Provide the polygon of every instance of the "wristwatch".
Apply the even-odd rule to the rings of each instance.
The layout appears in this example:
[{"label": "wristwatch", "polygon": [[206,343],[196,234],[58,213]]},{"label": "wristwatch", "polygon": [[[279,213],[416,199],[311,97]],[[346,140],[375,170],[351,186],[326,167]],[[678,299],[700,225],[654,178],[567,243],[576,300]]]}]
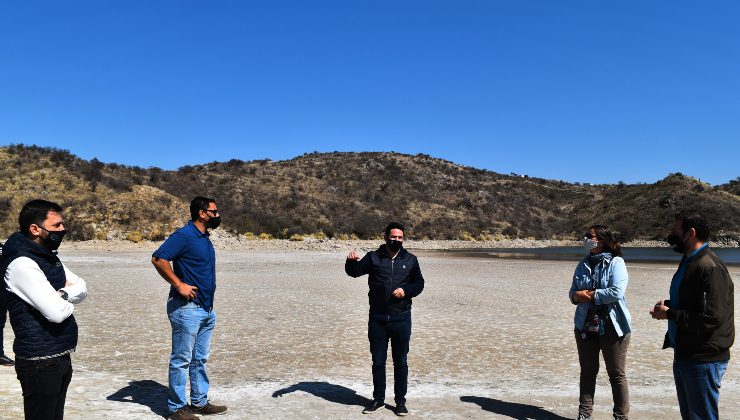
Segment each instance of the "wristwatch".
[{"label": "wristwatch", "polygon": [[59,292],[61,292],[61,298],[66,301],[68,300],[68,293],[63,289],[59,289]]}]

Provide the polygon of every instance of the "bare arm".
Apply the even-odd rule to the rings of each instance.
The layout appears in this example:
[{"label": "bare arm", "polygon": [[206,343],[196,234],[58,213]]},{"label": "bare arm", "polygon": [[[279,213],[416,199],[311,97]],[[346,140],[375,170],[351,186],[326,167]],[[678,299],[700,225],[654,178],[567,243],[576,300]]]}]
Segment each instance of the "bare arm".
[{"label": "bare arm", "polygon": [[197,287],[189,285],[181,281],[174,272],[169,261],[156,257],[152,257],[152,263],[162,278],[166,281],[177,291],[179,295],[188,300],[192,300],[196,297]]}]

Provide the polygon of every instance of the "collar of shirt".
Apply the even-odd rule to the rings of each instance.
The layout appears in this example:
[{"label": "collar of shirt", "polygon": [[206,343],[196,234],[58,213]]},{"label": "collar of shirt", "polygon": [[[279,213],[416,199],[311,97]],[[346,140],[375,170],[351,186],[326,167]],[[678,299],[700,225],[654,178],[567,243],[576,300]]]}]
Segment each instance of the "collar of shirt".
[{"label": "collar of shirt", "polygon": [[192,220],[188,222],[188,226],[189,226],[193,229],[195,233],[198,237],[202,237],[204,236],[208,237],[211,235],[210,234],[206,229],[206,232],[204,233],[199,230]]}]

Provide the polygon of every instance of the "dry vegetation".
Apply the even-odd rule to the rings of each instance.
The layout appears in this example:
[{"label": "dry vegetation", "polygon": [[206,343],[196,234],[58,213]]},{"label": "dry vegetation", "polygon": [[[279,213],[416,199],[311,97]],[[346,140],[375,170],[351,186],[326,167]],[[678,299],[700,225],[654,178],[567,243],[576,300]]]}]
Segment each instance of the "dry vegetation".
[{"label": "dry vegetation", "polygon": [[681,174],[673,174],[654,184],[583,185],[521,176],[510,176],[467,167],[421,154],[413,156],[394,153],[311,153],[285,161],[260,160],[248,162],[236,160],[184,167],[176,171],[134,167],[83,160],[63,150],[15,145],[0,149],[0,165],[4,173],[0,195],[1,228],[5,236],[16,228],[16,215],[21,205],[30,198],[44,197],[64,204],[73,239],[160,239],[187,218],[187,202],[195,195],[215,196],[224,212],[224,227],[234,233],[299,240],[304,235],[371,238],[377,236],[389,219],[405,221],[416,238],[450,239],[539,238],[572,238],[591,222],[607,223],[619,229],[627,239],[662,239],[673,214],[681,208],[697,208],[719,222],[715,239],[740,240],[740,200],[737,180],[715,187]]},{"label": "dry vegetation", "polygon": [[183,201],[159,189],[139,184],[142,179],[132,175],[146,172],[137,168],[127,168],[115,165],[106,165],[94,160],[90,162],[77,158],[66,151],[39,147],[9,146],[0,149],[0,169],[2,173],[0,193],[0,233],[5,237],[17,229],[17,216],[23,204],[33,198],[43,198],[60,203],[65,209],[66,225],[70,238],[80,240],[98,239],[161,240],[164,235],[187,220],[187,206]]}]

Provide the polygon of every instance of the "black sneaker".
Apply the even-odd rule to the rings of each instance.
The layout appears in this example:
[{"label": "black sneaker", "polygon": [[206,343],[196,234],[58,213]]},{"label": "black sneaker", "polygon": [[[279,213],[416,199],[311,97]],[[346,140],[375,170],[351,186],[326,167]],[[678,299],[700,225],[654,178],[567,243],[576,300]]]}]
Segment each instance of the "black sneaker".
[{"label": "black sneaker", "polygon": [[191,412],[195,414],[204,415],[217,415],[224,414],[227,410],[226,406],[215,405],[208,402],[204,406],[200,407],[196,407],[191,405],[189,407]]},{"label": "black sneaker", "polygon": [[384,402],[378,401],[373,401],[372,403],[364,408],[362,412],[364,414],[369,414],[377,412],[377,411],[385,406]]},{"label": "black sneaker", "polygon": [[409,412],[405,405],[406,404],[401,403],[399,405],[398,403],[394,411],[397,416],[405,416],[409,414]]},{"label": "black sneaker", "polygon": [[14,366],[15,364],[15,362],[11,359],[5,355],[0,355],[0,365],[9,366]]}]

